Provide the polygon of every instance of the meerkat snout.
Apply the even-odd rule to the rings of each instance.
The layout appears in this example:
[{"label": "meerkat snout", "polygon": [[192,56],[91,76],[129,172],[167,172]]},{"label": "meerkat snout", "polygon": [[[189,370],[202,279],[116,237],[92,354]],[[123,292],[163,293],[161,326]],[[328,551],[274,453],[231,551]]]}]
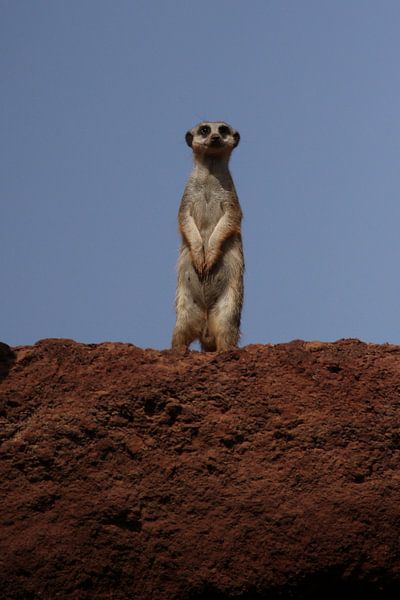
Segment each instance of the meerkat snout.
[{"label": "meerkat snout", "polygon": [[210,145],[213,146],[222,146],[223,144],[223,142],[219,134],[212,134],[210,138]]}]

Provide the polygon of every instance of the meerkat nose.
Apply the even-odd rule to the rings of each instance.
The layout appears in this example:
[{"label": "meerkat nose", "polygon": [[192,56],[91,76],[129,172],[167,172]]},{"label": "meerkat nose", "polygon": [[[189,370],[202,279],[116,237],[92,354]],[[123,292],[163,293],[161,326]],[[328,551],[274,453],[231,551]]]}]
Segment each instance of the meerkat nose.
[{"label": "meerkat nose", "polygon": [[213,134],[212,136],[211,134],[210,140],[211,144],[216,145],[221,145],[222,143],[221,137],[217,134]]}]

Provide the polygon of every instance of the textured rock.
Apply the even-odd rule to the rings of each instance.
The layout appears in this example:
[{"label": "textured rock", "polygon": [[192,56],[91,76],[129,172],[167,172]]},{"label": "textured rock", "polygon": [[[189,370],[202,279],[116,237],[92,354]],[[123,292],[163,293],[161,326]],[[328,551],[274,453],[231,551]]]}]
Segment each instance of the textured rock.
[{"label": "textured rock", "polygon": [[399,598],[400,578],[400,346],[365,344],[353,339],[329,344],[297,341],[275,346],[253,346],[218,354],[160,352],[123,344],[82,345],[69,340],[44,340],[31,347],[10,348],[0,344],[0,588],[5,599],[188,599],[334,598],[348,590],[356,599]]}]

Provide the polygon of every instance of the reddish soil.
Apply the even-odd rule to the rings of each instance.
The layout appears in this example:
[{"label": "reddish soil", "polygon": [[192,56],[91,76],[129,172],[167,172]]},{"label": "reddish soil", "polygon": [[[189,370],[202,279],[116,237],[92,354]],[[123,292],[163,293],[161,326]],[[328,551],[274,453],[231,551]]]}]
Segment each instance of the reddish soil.
[{"label": "reddish soil", "polygon": [[328,599],[350,591],[353,599],[400,598],[400,346],[365,344],[353,339],[329,344],[299,341],[273,346],[256,345],[218,354],[178,353],[142,349],[126,344],[82,345],[69,340],[44,340],[33,346],[12,349],[0,344],[0,596],[8,600],[103,599],[187,600],[214,599]]}]

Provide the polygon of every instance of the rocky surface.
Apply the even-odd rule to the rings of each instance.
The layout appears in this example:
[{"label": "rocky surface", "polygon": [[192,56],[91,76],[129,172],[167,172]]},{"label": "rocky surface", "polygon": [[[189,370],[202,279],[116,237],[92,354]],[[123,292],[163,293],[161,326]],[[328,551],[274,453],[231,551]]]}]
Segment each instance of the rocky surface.
[{"label": "rocky surface", "polygon": [[127,344],[82,345],[69,340],[44,340],[31,347],[10,348],[0,344],[0,587],[2,599],[149,599],[153,600],[248,599],[327,599],[349,591],[355,599],[399,598],[400,584],[400,346],[365,344],[353,339],[329,344],[299,341],[273,346],[255,345],[219,354],[179,353],[141,349]]}]

